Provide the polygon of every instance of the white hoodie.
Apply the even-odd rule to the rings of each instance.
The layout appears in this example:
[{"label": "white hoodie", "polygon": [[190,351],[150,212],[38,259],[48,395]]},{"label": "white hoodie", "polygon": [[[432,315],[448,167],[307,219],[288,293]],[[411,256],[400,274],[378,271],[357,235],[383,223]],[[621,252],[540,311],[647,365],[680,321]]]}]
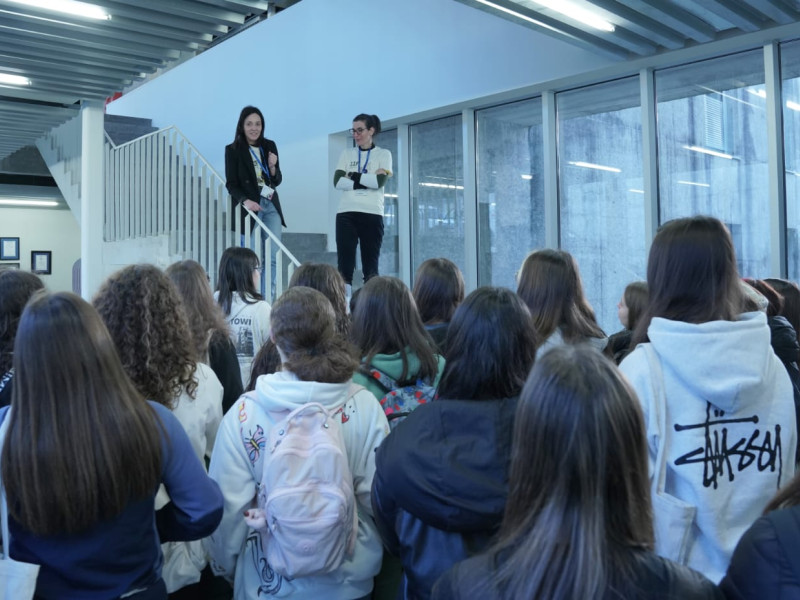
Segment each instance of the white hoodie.
[{"label": "white hoodie", "polygon": [[793,477],[797,437],[792,387],[786,371],[770,347],[770,333],[763,312],[742,314],[737,321],[719,321],[697,324],[654,318],[647,330],[651,345],[660,359],[666,398],[665,431],[661,431],[653,406],[655,393],[645,349],[641,345],[625,358],[620,367],[632,384],[642,404],[647,430],[651,477],[660,439],[666,444],[666,473],[665,492],[698,508],[689,540],[687,564],[717,583],[725,573],[733,551],[740,537],[761,514],[771,497]]},{"label": "white hoodie", "polygon": [[[382,562],[382,543],[373,522],[370,494],[375,467],[375,451],[389,432],[388,422],[379,404],[371,393],[364,389],[349,397],[350,382],[338,384],[301,381],[289,371],[259,377],[256,388],[257,401],[242,396],[224,416],[215,444],[208,474],[219,483],[224,497],[224,511],[222,521],[216,532],[205,541],[214,572],[233,581],[235,600],[290,596],[323,600],[360,598],[369,594]],[[243,514],[246,509],[254,507],[263,464],[262,452],[271,427],[292,410],[312,400],[340,414],[349,463],[353,475],[358,512],[358,533],[354,554],[334,572],[326,575],[287,580],[271,569],[260,546],[258,534],[246,526]]]}]

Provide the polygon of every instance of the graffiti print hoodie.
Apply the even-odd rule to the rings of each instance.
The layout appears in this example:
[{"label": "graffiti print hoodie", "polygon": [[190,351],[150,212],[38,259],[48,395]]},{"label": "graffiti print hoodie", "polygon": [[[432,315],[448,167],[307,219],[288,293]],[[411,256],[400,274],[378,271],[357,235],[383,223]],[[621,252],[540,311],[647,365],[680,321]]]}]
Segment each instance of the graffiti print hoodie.
[{"label": "graffiti print hoodie", "polygon": [[[659,445],[666,444],[666,476],[664,492],[696,508],[697,512],[685,544],[685,563],[717,582],[723,577],[738,539],[760,515],[771,497],[793,477],[797,436],[792,386],[784,368],[770,346],[770,332],[763,312],[744,313],[735,321],[714,321],[697,325],[654,317],[648,330],[650,343],[659,360],[663,377],[653,377],[645,348],[641,345],[625,358],[620,367],[632,384],[643,406],[649,449],[650,474],[652,478]],[[660,426],[654,404],[663,393],[665,397],[664,432]]]}]

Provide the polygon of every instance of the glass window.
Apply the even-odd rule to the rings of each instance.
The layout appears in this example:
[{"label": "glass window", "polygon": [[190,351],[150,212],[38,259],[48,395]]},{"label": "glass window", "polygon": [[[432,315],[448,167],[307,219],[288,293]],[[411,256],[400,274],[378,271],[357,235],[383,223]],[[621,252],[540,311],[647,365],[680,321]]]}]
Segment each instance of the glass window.
[{"label": "glass window", "polygon": [[656,72],[660,221],[700,214],[715,216],[727,224],[732,233],[741,276],[756,277],[770,276],[770,245],[767,129],[765,103],[763,54],[760,49]]},{"label": "glass window", "polygon": [[634,77],[557,94],[560,221],[560,246],[574,256],[580,269],[587,297],[595,311],[600,326],[609,334],[621,329],[616,306],[628,282],[645,279],[645,244],[641,117],[639,81]]},{"label": "glass window", "polygon": [[376,144],[390,151],[392,155],[394,172],[391,177],[387,179],[384,189],[384,233],[379,262],[379,273],[382,275],[399,276],[398,248],[399,248],[397,207],[398,207],[397,179],[398,175],[398,141],[397,128],[386,131],[382,131],[376,139]]},{"label": "glass window", "polygon": [[426,259],[436,257],[450,258],[463,272],[465,268],[464,237],[464,215],[462,125],[461,115],[457,115],[410,126],[411,174],[410,182],[412,235],[412,272]]},{"label": "glass window", "polygon": [[476,111],[477,140],[478,254],[478,285],[498,285],[516,289],[515,274],[529,250],[544,246],[544,201],[542,112],[541,99],[537,98]]},{"label": "glass window", "polygon": [[[786,193],[787,258],[789,278],[795,281],[800,280],[800,41],[781,45],[781,53],[783,102],[785,170]],[[776,272],[772,276],[780,276]]]}]

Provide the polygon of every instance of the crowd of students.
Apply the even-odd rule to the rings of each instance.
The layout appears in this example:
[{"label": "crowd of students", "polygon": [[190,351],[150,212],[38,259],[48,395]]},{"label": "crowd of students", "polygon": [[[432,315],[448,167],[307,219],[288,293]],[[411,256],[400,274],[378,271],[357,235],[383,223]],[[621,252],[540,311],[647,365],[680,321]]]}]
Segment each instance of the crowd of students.
[{"label": "crowd of students", "polygon": [[[795,475],[800,387],[800,288],[784,280],[741,280],[729,231],[714,217],[692,217],[664,223],[651,245],[646,282],[631,282],[618,304],[622,332],[606,337],[585,297],[576,261],[563,250],[535,250],[522,262],[516,290],[484,286],[466,295],[460,270],[449,259],[429,259],[419,267],[412,290],[396,277],[372,276],[347,305],[345,281],[334,266],[301,264],[285,292],[270,305],[261,295],[259,260],[250,249],[229,248],[220,261],[217,291],[199,264],[184,260],[163,271],[151,265],[132,265],[108,277],[90,304],[70,293],[48,293],[35,275],[18,271],[0,272],[0,473],[8,507],[9,539],[2,540],[6,559],[39,565],[35,598],[145,600],[171,598],[467,599],[776,598],[800,594],[800,477]],[[336,495],[313,476],[321,444],[296,451],[297,462],[274,466],[275,456],[293,448],[288,431],[321,416],[328,446],[341,445],[342,461],[329,469]],[[281,508],[273,476],[285,482],[298,477],[309,506],[294,499]],[[321,503],[342,501],[343,513],[329,526]],[[297,521],[281,520],[288,509]]]}]

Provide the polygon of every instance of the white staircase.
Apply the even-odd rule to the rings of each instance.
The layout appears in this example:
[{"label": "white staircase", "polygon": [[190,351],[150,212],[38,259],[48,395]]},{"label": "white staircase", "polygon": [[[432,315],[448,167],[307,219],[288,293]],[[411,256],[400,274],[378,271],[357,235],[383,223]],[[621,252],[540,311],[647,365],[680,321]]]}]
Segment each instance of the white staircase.
[{"label": "white staircase", "polygon": [[[253,212],[249,211],[255,222],[254,231],[250,231],[249,219],[245,231],[239,231],[239,205],[233,208],[222,178],[176,127],[170,126],[118,145],[106,134],[104,239],[107,243],[130,241],[139,249],[154,248],[158,255],[152,262],[161,266],[183,259],[193,259],[202,264],[215,286],[220,257],[227,247],[239,245],[242,240],[260,256],[264,240],[264,255],[260,257],[265,282],[271,280],[271,262],[267,257],[277,247],[276,297],[286,288],[298,261]],[[73,213],[80,223],[81,115],[55,129],[36,143]]]}]

